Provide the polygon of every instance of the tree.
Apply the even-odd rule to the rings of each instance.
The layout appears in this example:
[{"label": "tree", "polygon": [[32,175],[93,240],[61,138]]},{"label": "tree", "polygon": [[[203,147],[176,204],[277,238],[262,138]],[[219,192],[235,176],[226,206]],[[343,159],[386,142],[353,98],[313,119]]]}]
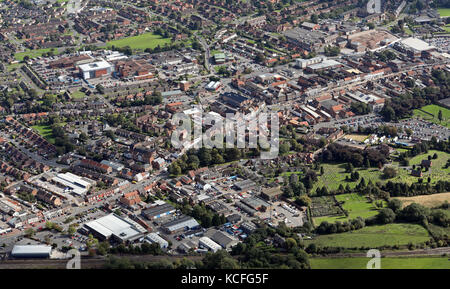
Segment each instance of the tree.
[{"label": "tree", "polygon": [[387,203],[387,207],[391,209],[394,213],[398,213],[401,209],[402,205],[402,202],[398,199],[392,199]]},{"label": "tree", "polygon": [[439,110],[438,114],[438,118],[441,123],[443,118],[442,114],[442,110]]},{"label": "tree", "polygon": [[25,230],[25,236],[29,238],[33,237],[35,234],[35,230],[33,228],[29,228]]},{"label": "tree", "polygon": [[389,208],[383,208],[385,209],[381,209],[376,217],[379,223],[384,224],[393,223],[396,217],[395,213]]},{"label": "tree", "polygon": [[397,173],[397,172],[394,168],[390,167],[385,167],[383,170],[383,177],[386,179],[390,179],[396,177]]}]

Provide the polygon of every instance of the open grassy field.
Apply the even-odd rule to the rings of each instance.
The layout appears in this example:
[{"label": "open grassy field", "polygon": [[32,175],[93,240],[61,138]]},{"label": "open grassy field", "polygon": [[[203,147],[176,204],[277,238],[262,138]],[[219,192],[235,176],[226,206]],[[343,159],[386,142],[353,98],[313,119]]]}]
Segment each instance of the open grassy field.
[{"label": "open grassy field", "polygon": [[147,48],[153,49],[159,45],[163,47],[165,43],[170,44],[172,39],[167,38],[163,38],[162,36],[154,34],[150,32],[135,36],[129,37],[108,42],[107,43],[108,48],[113,45],[116,47],[121,47],[130,46],[131,49],[139,49],[144,50]]},{"label": "open grassy field", "polygon": [[327,216],[314,218],[314,223],[316,226],[325,221],[332,223],[338,221],[346,221],[358,217],[367,218],[373,216],[377,214],[378,210],[373,203],[368,202],[366,198],[355,193],[350,194],[344,194],[335,196],[338,202],[344,202],[342,207],[349,212],[349,216],[347,217],[343,214],[339,216]]},{"label": "open grassy field", "polygon": [[70,94],[72,98],[77,99],[83,98],[87,96],[86,95],[84,92],[77,90],[74,91],[70,93]]},{"label": "open grassy field", "polygon": [[36,125],[31,127],[36,130],[39,134],[53,144],[55,143],[55,138],[54,138],[51,126],[45,125]]},{"label": "open grassy field", "polygon": [[440,16],[443,17],[450,17],[450,8],[439,8],[437,9]]},{"label": "open grassy field", "polygon": [[[416,108],[413,112],[414,116],[422,118],[428,121],[448,127],[450,127],[450,110],[444,107],[436,105],[428,105],[421,108],[421,110],[417,109]],[[439,121],[438,116],[439,110],[441,110],[443,119],[442,122]],[[432,116],[424,112],[428,112],[434,116]]]},{"label": "open grassy field", "polygon": [[[387,257],[385,258],[381,258],[381,269],[450,269],[450,261],[448,257]],[[310,258],[311,269],[367,269],[367,264],[370,258],[359,257],[357,258]]]},{"label": "open grassy field", "polygon": [[435,194],[431,195],[425,195],[410,197],[399,197],[395,198],[398,199],[402,201],[403,206],[406,206],[412,203],[417,203],[426,207],[436,207],[442,204],[446,201],[450,202],[450,192],[446,192],[448,193]]},{"label": "open grassy field", "polygon": [[345,139],[354,140],[359,142],[363,142],[365,140],[369,137],[369,135],[359,134],[348,134],[342,137]]},{"label": "open grassy field", "polygon": [[[22,52],[17,53],[14,55],[15,59],[21,61],[23,60],[25,56],[28,56],[30,58],[34,58],[42,56],[45,53],[47,53],[51,51],[51,48],[46,48],[44,49],[30,50]],[[56,49],[53,51],[55,55],[59,53],[57,51]]]},{"label": "open grassy field", "polygon": [[319,246],[351,248],[367,247],[374,248],[385,246],[406,245],[411,242],[412,244],[422,243],[430,239],[429,235],[425,228],[419,225],[413,224],[385,224],[387,225],[368,226],[359,230],[342,233],[325,235],[321,235],[311,240],[305,240],[306,245],[313,243]]},{"label": "open grassy field", "polygon": [[[350,173],[346,173],[345,168],[345,164],[323,164],[324,171],[324,175],[319,175],[318,180],[314,185],[312,191],[314,192],[319,187],[326,186],[330,190],[334,190],[338,189],[341,183],[344,187],[348,184],[350,188],[354,188],[359,182],[346,182],[345,179],[346,175],[350,176]],[[382,174],[378,169],[374,168],[365,169],[357,170],[361,178],[364,177],[367,183],[370,179],[374,183],[377,181],[379,181]]]}]

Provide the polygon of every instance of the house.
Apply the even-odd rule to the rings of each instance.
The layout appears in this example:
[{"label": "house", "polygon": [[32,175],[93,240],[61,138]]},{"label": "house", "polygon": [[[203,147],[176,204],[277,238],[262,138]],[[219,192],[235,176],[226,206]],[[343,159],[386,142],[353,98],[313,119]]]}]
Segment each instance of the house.
[{"label": "house", "polygon": [[131,191],[133,192],[126,193],[120,198],[120,202],[125,205],[128,206],[132,206],[140,203],[141,201],[138,191]]}]

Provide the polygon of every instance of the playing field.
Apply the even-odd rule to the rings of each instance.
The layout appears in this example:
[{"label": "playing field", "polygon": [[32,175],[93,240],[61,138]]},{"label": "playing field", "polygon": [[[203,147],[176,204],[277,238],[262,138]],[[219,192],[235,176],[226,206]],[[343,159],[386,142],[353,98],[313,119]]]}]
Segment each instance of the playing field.
[{"label": "playing field", "polygon": [[347,194],[337,195],[336,198],[338,202],[344,202],[342,207],[349,212],[349,216],[347,217],[343,214],[339,216],[327,216],[314,218],[314,223],[317,227],[323,221],[331,222],[340,221],[346,221],[350,219],[354,219],[359,216],[365,219],[366,218],[373,216],[377,214],[378,210],[373,203],[368,202],[366,198],[355,193]]},{"label": "playing field", "polygon": [[[385,258],[381,258],[380,263],[380,268],[383,269],[450,269],[450,261],[448,257],[387,257]],[[311,269],[366,269],[368,261],[372,258],[357,257],[359,258],[310,258]]]},{"label": "playing field", "polygon": [[[450,127],[450,110],[444,107],[436,105],[428,105],[421,108],[421,110],[417,109],[416,108],[413,112],[414,116],[425,119],[426,120],[434,123],[443,125],[444,126]],[[439,121],[438,116],[438,114],[441,109],[442,113],[442,121]],[[429,113],[424,113],[427,112]]]},{"label": "playing field", "polygon": [[145,33],[140,35],[111,41],[107,43],[108,48],[113,45],[116,47],[121,47],[130,46],[131,49],[139,49],[143,50],[147,48],[153,49],[159,45],[163,47],[165,43],[170,44],[172,39],[167,38],[163,38],[162,36],[151,33]]},{"label": "playing field", "polygon": [[368,135],[358,134],[348,134],[342,137],[345,139],[354,140],[359,142],[363,142],[365,140],[369,137]]},{"label": "playing field", "polygon": [[311,240],[305,240],[305,244],[315,243],[316,245],[321,246],[351,248],[359,248],[361,247],[376,248],[384,246],[405,245],[409,244],[410,242],[414,244],[426,242],[430,239],[428,232],[422,226],[414,224],[396,224],[381,225],[365,227],[359,230],[336,234],[322,235],[318,236]]},{"label": "playing field", "polygon": [[440,16],[443,17],[450,17],[450,8],[439,8],[437,9]]},{"label": "playing field", "polygon": [[[14,55],[15,59],[21,61],[23,60],[25,56],[28,56],[30,58],[34,58],[39,57],[46,53],[51,51],[51,48],[46,48],[44,49],[30,50],[22,52],[17,53]],[[56,49],[53,51],[55,55],[59,53],[57,51]]]},{"label": "playing field", "polygon": [[53,144],[55,143],[55,138],[54,138],[51,126],[45,125],[37,125],[31,127],[36,130],[39,134]]},{"label": "playing field", "polygon": [[410,197],[399,197],[395,198],[398,199],[402,201],[403,206],[406,206],[412,203],[417,203],[423,205],[423,206],[433,208],[431,207],[436,207],[444,203],[445,201],[450,202],[450,192],[446,192],[448,193],[435,194],[431,195],[425,195]]}]

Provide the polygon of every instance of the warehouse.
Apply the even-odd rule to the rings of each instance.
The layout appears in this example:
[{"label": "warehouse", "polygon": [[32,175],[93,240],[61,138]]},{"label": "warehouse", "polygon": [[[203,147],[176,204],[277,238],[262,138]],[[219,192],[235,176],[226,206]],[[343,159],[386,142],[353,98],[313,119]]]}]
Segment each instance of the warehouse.
[{"label": "warehouse", "polygon": [[78,195],[82,195],[86,193],[95,182],[95,181],[85,178],[80,177],[71,173],[67,172],[68,173],[62,173],[58,174],[53,178],[52,179],[53,182],[58,184],[61,186],[65,187],[66,190],[76,194]]},{"label": "warehouse", "polygon": [[145,241],[151,243],[158,243],[162,249],[164,249],[168,247],[168,242],[158,235],[159,234],[153,233],[151,233],[145,237]]},{"label": "warehouse", "polygon": [[209,238],[207,237],[201,237],[199,240],[199,246],[201,246],[210,250],[214,252],[218,252],[217,251],[222,249],[222,247],[218,244]]},{"label": "warehouse", "polygon": [[239,243],[239,241],[233,238],[228,234],[225,233],[221,231],[216,231],[211,237],[211,239],[223,247],[224,249],[229,250],[234,246]]},{"label": "warehouse", "polygon": [[83,79],[88,80],[86,79],[98,78],[105,75],[110,75],[114,71],[114,67],[108,62],[104,60],[103,60],[95,62],[81,65],[79,67],[80,74]]},{"label": "warehouse", "polygon": [[145,217],[150,220],[158,219],[159,218],[173,214],[176,210],[172,205],[165,203],[165,204],[152,207],[143,211],[142,214]]},{"label": "warehouse", "polygon": [[84,224],[84,227],[95,236],[101,240],[106,240],[111,238],[115,240],[120,242],[133,241],[143,236],[147,232],[146,229],[137,223],[130,219],[120,217],[114,214],[110,214],[108,215],[93,221]]},{"label": "warehouse", "polygon": [[11,253],[11,256],[15,258],[49,258],[51,254],[52,248],[51,246],[45,245],[15,245]]},{"label": "warehouse", "polygon": [[173,221],[164,224],[163,229],[170,234],[171,234],[187,230],[189,230],[197,228],[200,226],[198,222],[193,218],[188,216],[183,216]]}]

